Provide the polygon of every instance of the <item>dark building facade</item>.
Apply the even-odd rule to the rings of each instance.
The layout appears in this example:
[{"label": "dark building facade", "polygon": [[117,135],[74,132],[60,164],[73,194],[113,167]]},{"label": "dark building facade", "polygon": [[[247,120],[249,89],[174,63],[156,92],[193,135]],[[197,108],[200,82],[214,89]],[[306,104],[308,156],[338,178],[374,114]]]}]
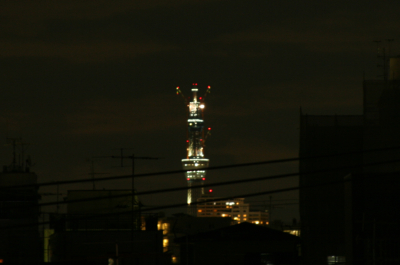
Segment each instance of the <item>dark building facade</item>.
[{"label": "dark building facade", "polygon": [[107,264],[108,260],[112,259],[114,263],[119,265],[130,264],[169,264],[172,256],[163,252],[163,232],[157,230],[157,214],[142,214],[139,210],[139,201],[136,195],[132,200],[132,190],[70,190],[68,194],[67,214],[51,216],[51,226],[52,232],[48,244],[49,261],[70,264],[77,262],[95,264]]},{"label": "dark building facade", "polygon": [[[37,175],[33,173],[23,171],[16,168],[11,168],[5,167],[3,173],[0,173],[0,258],[5,263],[21,263],[32,264],[41,261],[43,257],[40,238],[37,223],[38,223],[39,213],[38,201],[39,197],[36,185],[37,183]],[[27,187],[13,188],[19,185],[33,185]]]},{"label": "dark building facade", "polygon": [[290,265],[299,264],[299,254],[300,238],[274,229],[245,222],[240,224],[221,228],[209,231],[186,236],[176,239],[175,242],[180,245],[181,260],[180,265],[200,265],[204,264],[215,265],[226,264],[249,265],[272,264],[278,265],[283,264]]},{"label": "dark building facade", "polygon": [[[390,249],[400,247],[397,239],[400,235],[399,230],[400,220],[396,211],[400,201],[400,197],[396,191],[400,189],[399,175],[400,167],[400,148],[400,81],[387,79],[380,81],[364,81],[363,86],[364,98],[363,115],[346,116],[342,115],[323,116],[301,114],[300,119],[300,197],[300,211],[302,227],[303,251],[306,264],[378,264],[390,264],[395,260],[400,261],[400,254],[395,254]],[[389,223],[393,234],[386,231]]]}]

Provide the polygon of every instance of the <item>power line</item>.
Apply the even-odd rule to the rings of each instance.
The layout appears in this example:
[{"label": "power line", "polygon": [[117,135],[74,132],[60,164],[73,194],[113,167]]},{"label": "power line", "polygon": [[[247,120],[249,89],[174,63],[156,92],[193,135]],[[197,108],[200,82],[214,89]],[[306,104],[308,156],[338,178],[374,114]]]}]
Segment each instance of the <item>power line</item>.
[{"label": "power line", "polygon": [[[375,162],[358,165],[347,166],[335,168],[317,170],[306,172],[298,173],[300,172],[282,174],[270,176],[265,176],[248,179],[244,179],[214,183],[209,184],[205,184],[195,188],[222,186],[249,182],[253,182],[267,180],[284,178],[297,176],[301,174],[312,174],[325,173],[335,171],[366,167],[393,163],[400,162],[400,159],[396,159],[392,160],[378,162]],[[116,195],[104,197],[98,197],[67,201],[60,202],[57,203],[59,204],[73,203],[80,202],[100,200],[105,199],[125,197],[132,196],[132,194],[122,194],[120,195]],[[163,189],[154,190],[139,192],[135,193],[136,196],[177,191],[187,190],[189,188],[186,186],[184,187],[179,187]],[[56,205],[57,202],[51,202],[47,203],[37,204],[40,206],[45,206]]]},{"label": "power line", "polygon": [[[263,165],[270,164],[292,162],[311,159],[330,158],[332,157],[350,155],[364,153],[384,151],[395,150],[399,150],[400,147],[395,147],[381,148],[364,150],[344,153],[324,155],[306,157],[298,158],[300,157],[293,158],[279,159],[263,161],[237,164],[233,164],[220,166],[210,167],[206,171],[213,170],[242,167]],[[95,178],[75,180],[52,182],[47,182],[35,184],[30,184],[18,185],[6,187],[6,189],[47,186],[61,185],[77,183],[99,181],[117,180],[118,179],[132,178],[132,175],[123,175],[119,176],[115,176],[103,178]],[[135,178],[144,177],[182,173],[186,172],[188,170],[175,170],[171,171],[165,171],[161,172],[145,173],[134,175]]]},{"label": "power line", "polygon": [[[287,188],[277,189],[270,191],[264,191],[260,192],[243,194],[239,195],[220,198],[215,198],[208,200],[200,202],[194,202],[191,204],[196,205],[202,203],[213,202],[220,201],[229,200],[233,198],[246,198],[285,192],[303,189],[313,188],[318,187],[339,184],[352,181],[352,178],[344,178],[340,180],[333,181],[311,185],[303,186],[302,187],[298,186]],[[66,218],[64,221],[67,222],[67,221],[84,220],[102,217],[127,214],[132,214],[132,211],[123,211],[125,212],[110,213],[94,215],[87,216],[73,217]],[[161,210],[171,208],[186,207],[188,203],[181,203],[177,204],[172,204],[168,205],[149,208],[139,210],[142,212]],[[19,228],[23,227],[45,225],[53,222],[47,221],[45,222],[35,222],[30,224],[16,225],[12,225],[8,226],[0,227],[0,231],[2,229]],[[378,174],[371,176],[365,178],[372,178],[381,177],[384,175],[391,175],[400,173],[400,171],[396,171],[388,173]]]}]

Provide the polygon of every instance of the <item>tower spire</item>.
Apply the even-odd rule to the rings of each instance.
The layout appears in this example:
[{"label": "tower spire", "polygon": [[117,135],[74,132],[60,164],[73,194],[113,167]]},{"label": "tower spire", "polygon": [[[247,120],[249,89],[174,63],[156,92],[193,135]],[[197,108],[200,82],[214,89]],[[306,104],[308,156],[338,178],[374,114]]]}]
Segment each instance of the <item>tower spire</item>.
[{"label": "tower spire", "polygon": [[[204,194],[204,190],[203,186],[205,179],[206,172],[205,168],[209,167],[209,159],[205,158],[204,153],[204,145],[205,139],[203,113],[205,105],[204,104],[204,97],[197,97],[198,92],[197,83],[192,83],[193,86],[191,90],[193,94],[192,101],[187,102],[188,112],[188,118],[187,123],[188,127],[187,152],[187,157],[181,160],[183,169],[186,170],[185,174],[188,185],[187,201],[188,205],[188,213],[195,216],[195,208],[191,204],[192,202],[196,202],[199,197]],[[210,86],[207,87],[206,96],[210,91]],[[177,94],[182,94],[178,86],[177,88]],[[212,128],[208,128],[209,131]],[[207,135],[209,135],[208,131]]]}]

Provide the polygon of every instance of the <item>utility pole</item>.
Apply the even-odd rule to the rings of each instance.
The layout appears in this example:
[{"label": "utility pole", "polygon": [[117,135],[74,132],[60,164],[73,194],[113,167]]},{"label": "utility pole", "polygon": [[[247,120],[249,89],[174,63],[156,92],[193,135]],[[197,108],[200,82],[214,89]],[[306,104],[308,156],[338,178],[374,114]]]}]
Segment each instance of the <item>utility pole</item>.
[{"label": "utility pole", "polygon": [[[134,248],[134,228],[139,228],[140,226],[140,206],[139,201],[136,202],[135,197],[135,187],[134,183],[135,167],[135,161],[136,159],[147,160],[157,160],[161,158],[155,157],[144,157],[136,156],[133,154],[129,156],[124,156],[123,152],[124,148],[120,148],[120,155],[118,156],[107,156],[95,157],[98,158],[104,158],[106,157],[117,158],[121,159],[121,167],[124,167],[123,159],[131,159],[132,162],[131,167],[132,165],[132,170],[131,191],[132,195],[131,206],[132,217],[131,222],[132,222],[131,231],[131,236],[132,248]],[[139,205],[138,206],[138,210],[136,214],[135,213],[135,207],[134,209],[135,204]],[[132,261],[133,259],[133,251],[132,253]],[[136,219],[135,216],[139,216]]]},{"label": "utility pole", "polygon": [[[131,231],[132,251],[132,260],[133,262],[134,244],[134,229],[136,225],[136,229],[140,228],[141,222],[140,217],[141,219],[140,210],[140,206],[139,202],[140,201],[136,202],[135,197],[134,183],[135,167],[135,159],[148,160],[157,160],[160,158],[152,157],[137,157],[133,154],[130,156],[123,156],[122,151],[123,150],[121,147],[121,155],[119,156],[110,156],[113,158],[120,158],[121,160],[121,167],[123,167],[123,159],[131,159],[132,163],[132,187],[131,185],[132,193],[132,202],[131,200],[132,207],[131,205],[132,213],[132,221],[131,219],[132,225]],[[138,208],[138,210],[136,214],[135,213],[134,207],[137,202]]]},{"label": "utility pole", "polygon": [[120,158],[121,160],[121,166],[123,166],[123,159],[131,159],[132,163],[132,180],[131,184],[132,194],[132,217],[134,213],[134,207],[135,203],[137,203],[139,207],[139,202],[136,202],[135,199],[134,191],[135,189],[134,183],[135,167],[135,161],[136,159],[145,160],[157,160],[161,158],[155,157],[140,157],[136,156],[133,154],[130,156],[123,156],[121,150],[121,156],[110,156],[113,158]]}]

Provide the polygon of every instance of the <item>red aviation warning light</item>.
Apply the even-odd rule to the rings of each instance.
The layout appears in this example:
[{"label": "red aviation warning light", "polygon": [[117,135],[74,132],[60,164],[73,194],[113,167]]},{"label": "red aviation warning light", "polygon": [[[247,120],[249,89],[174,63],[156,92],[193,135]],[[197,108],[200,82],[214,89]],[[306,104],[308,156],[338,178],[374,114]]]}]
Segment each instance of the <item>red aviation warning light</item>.
[{"label": "red aviation warning light", "polygon": [[207,89],[210,89],[211,87],[212,86],[208,86]]},{"label": "red aviation warning light", "polygon": [[209,126],[208,130],[210,131],[211,129]]},{"label": "red aviation warning light", "polygon": [[202,178],[203,182],[205,179],[206,178]]},{"label": "red aviation warning light", "polygon": [[212,193],[214,191],[211,189],[209,189],[209,193]]}]

